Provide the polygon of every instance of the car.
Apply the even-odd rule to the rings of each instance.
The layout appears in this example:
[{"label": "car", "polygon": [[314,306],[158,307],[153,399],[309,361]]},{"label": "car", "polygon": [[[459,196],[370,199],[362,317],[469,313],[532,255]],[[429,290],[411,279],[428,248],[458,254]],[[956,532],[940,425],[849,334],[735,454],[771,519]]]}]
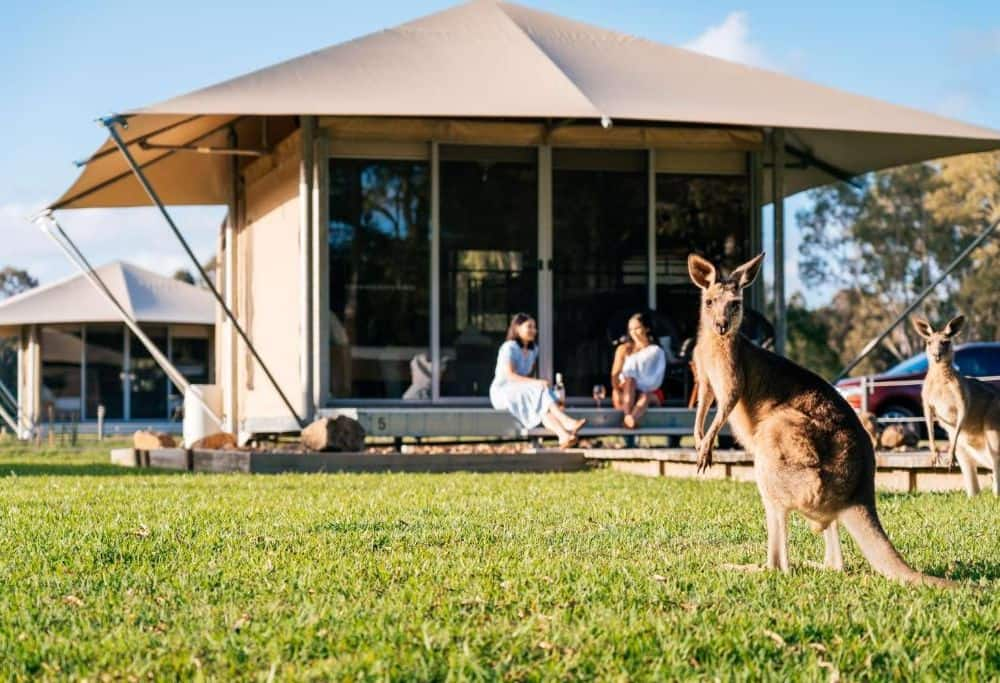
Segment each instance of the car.
[{"label": "car", "polygon": [[[924,352],[904,360],[885,372],[874,375],[847,378],[837,382],[836,387],[855,410],[871,412],[878,418],[914,418],[923,419],[921,394],[922,385],[929,363]],[[979,378],[1000,389],[1000,342],[974,342],[955,347],[955,364],[960,374]]]}]

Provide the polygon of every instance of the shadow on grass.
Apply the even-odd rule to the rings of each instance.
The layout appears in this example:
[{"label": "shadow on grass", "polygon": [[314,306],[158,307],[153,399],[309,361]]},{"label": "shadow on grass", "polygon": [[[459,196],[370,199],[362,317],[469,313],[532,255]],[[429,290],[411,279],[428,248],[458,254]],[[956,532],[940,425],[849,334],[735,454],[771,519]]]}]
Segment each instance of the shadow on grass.
[{"label": "shadow on grass", "polygon": [[27,463],[10,460],[0,460],[0,478],[14,475],[19,477],[24,476],[143,476],[180,474],[181,472],[148,468],[138,469],[98,463],[71,463],[61,462],[45,463],[33,462]]}]

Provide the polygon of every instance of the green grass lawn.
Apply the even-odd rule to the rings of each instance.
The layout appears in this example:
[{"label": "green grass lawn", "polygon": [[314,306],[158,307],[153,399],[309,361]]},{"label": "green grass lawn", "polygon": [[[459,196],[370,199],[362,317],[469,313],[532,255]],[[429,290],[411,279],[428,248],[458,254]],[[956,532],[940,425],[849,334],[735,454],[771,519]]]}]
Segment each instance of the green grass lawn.
[{"label": "green grass lawn", "polygon": [[[107,449],[55,453],[22,450],[0,445],[0,671],[4,677],[86,678],[333,679],[660,679],[670,678],[779,679],[997,678],[1000,674],[1000,600],[991,588],[1000,575],[996,522],[1000,504],[988,495],[969,502],[960,494],[882,495],[878,501],[883,521],[907,560],[923,570],[987,586],[953,591],[898,586],[872,574],[851,543],[845,544],[849,572],[843,575],[800,567],[790,575],[733,573],[718,569],[722,562],[760,562],[764,555],[763,516],[754,486],[729,482],[655,480],[603,471],[558,475],[207,475],[139,473],[107,466]],[[799,519],[792,527],[792,560],[822,559],[822,544]]]}]

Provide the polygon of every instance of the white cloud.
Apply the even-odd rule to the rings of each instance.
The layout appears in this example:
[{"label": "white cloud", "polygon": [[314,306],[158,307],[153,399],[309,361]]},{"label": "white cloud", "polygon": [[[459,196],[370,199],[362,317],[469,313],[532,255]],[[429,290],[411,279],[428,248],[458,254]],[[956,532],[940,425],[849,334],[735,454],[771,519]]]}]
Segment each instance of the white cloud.
[{"label": "white cloud", "polygon": [[[180,268],[193,270],[193,266],[158,212],[151,208],[131,209],[87,209],[58,212],[56,217],[89,261],[96,267],[113,260],[124,260],[153,271],[168,275]],[[34,225],[26,220],[43,206],[44,202],[0,204],[0,267],[10,265],[26,269],[44,284],[76,272],[59,248]],[[226,211],[222,207],[171,208],[171,213],[197,256],[202,263],[215,252],[219,225]]]},{"label": "white cloud", "polygon": [[759,67],[768,67],[772,66],[761,47],[750,38],[749,14],[744,11],[734,11],[727,15],[721,24],[711,26],[694,39],[682,46],[688,49],[723,59]]}]

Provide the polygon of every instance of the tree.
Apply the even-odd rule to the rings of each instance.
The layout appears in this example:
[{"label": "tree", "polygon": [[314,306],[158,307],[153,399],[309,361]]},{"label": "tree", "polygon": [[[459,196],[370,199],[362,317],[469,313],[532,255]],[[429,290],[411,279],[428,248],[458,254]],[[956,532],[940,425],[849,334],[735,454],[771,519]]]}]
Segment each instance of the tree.
[{"label": "tree", "polygon": [[[802,231],[800,270],[807,287],[832,286],[839,289],[831,304],[813,312],[829,332],[828,345],[845,364],[872,338],[888,326],[984,226],[984,218],[996,210],[1000,193],[1000,155],[993,153],[903,167],[867,176],[860,190],[841,183],[812,191],[813,207],[797,214]],[[1000,305],[991,291],[1000,261],[996,239],[980,248],[924,301],[921,312],[938,321],[960,310],[970,318],[968,338],[991,339],[997,336]],[[922,350],[922,344],[909,325],[900,325],[860,369],[878,370]],[[801,333],[822,333],[803,320]],[[802,347],[796,353],[815,353]]]},{"label": "tree", "polygon": [[38,281],[34,278],[25,270],[15,268],[12,266],[6,266],[0,272],[0,298],[5,298],[32,288],[38,285]]},{"label": "tree", "polygon": [[[941,161],[941,185],[926,198],[926,207],[941,221],[953,225],[965,241],[972,239],[990,222],[1000,219],[1000,151],[985,154],[967,155]],[[996,295],[996,279],[1000,269],[1000,231],[973,252],[963,270],[965,274],[952,298],[953,307],[967,316],[967,339],[1000,339],[1000,299]]]}]

